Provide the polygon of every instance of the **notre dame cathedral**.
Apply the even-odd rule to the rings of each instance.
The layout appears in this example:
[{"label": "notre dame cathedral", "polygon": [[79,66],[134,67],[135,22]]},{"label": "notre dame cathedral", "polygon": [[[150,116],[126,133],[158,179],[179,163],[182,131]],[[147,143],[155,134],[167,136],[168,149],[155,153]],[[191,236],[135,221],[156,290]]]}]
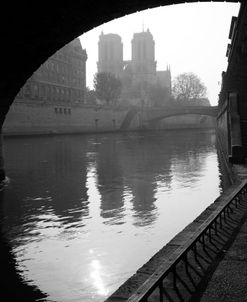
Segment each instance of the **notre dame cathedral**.
[{"label": "notre dame cathedral", "polygon": [[165,71],[156,71],[155,50],[155,42],[149,29],[146,30],[139,33],[135,33],[132,40],[131,60],[127,61],[123,61],[123,45],[121,37],[116,34],[104,34],[103,31],[99,37],[98,48],[98,60],[97,64],[98,72],[110,72],[120,79],[121,79],[123,86],[123,96],[129,99],[129,96],[131,92],[139,90],[139,100],[141,98],[145,100],[145,92],[148,87],[153,86],[166,88],[170,97],[171,91],[171,74],[169,66]]}]

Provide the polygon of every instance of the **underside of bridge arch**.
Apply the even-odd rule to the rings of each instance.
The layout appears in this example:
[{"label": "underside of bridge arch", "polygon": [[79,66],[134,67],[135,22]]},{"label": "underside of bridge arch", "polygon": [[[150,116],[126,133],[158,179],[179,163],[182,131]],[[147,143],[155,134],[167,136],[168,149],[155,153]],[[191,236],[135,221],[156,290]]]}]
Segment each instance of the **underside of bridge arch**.
[{"label": "underside of bridge arch", "polygon": [[[5,115],[19,90],[36,69],[52,55],[56,51],[75,38],[93,28],[113,19],[142,10],[166,5],[186,3],[185,1],[173,0],[122,0],[116,1],[112,0],[100,1],[87,0],[81,1],[42,1],[4,1],[5,3],[0,20],[2,46],[1,50],[2,54],[0,82],[1,115],[0,120],[1,125]],[[186,1],[187,3],[196,1]]]},{"label": "underside of bridge arch", "polygon": [[[113,19],[138,11],[165,5],[193,2],[198,1],[160,0],[108,0],[102,1],[88,0],[56,1],[58,0],[14,1],[7,1],[3,0],[2,2],[0,23],[1,51],[0,96],[0,131],[6,115],[17,93],[31,75],[36,70],[55,52],[73,39],[95,27]],[[3,159],[1,141],[0,137],[0,181],[4,179]],[[30,299],[25,294],[25,301],[34,301]],[[9,281],[8,286],[13,286]],[[232,0],[228,2],[239,2]],[[2,259],[6,259],[2,254]],[[19,294],[14,292],[14,296]],[[20,297],[16,300],[20,301]]]},{"label": "underside of bridge arch", "polygon": [[[57,1],[36,0],[38,1],[4,1],[2,5],[2,12],[0,20],[1,36],[1,53],[0,94],[1,107],[0,114],[0,130],[10,106],[18,92],[35,70],[59,49],[72,40],[82,34],[106,22],[122,16],[142,10],[166,5],[186,3],[184,1],[178,0],[121,0],[117,1],[113,0],[97,1],[93,0]],[[0,155],[0,171],[2,166],[1,153]],[[232,0],[228,2],[239,2]],[[188,3],[197,1],[186,1]]]}]

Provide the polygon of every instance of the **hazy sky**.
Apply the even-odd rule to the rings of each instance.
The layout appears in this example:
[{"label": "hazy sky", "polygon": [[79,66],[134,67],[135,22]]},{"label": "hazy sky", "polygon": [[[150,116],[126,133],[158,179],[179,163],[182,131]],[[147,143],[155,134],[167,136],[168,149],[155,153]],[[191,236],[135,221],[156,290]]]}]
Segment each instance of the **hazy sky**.
[{"label": "hazy sky", "polygon": [[115,33],[121,35],[124,48],[124,60],[131,60],[131,41],[135,32],[140,32],[149,28],[155,40],[155,58],[157,62],[157,70],[165,70],[168,63],[171,69],[172,79],[182,72],[193,72],[199,76],[202,81],[206,86],[208,91],[207,95],[212,105],[217,105],[220,88],[221,76],[222,71],[226,70],[227,64],[226,51],[227,45],[230,41],[228,37],[232,15],[237,17],[240,5],[237,3],[216,3],[210,2],[206,3],[191,3],[166,6],[146,10],[117,19],[104,24],[80,36],[82,47],[86,49],[88,55],[87,66],[87,86],[93,89],[93,76],[97,72],[98,50],[98,42],[101,31],[105,33]]}]

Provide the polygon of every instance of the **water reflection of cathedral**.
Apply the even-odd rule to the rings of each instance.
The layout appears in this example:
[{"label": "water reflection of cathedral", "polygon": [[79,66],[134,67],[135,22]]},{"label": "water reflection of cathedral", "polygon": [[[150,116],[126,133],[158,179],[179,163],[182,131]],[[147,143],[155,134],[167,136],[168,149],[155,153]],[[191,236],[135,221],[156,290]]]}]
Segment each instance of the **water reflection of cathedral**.
[{"label": "water reflection of cathedral", "polygon": [[[157,219],[157,212],[155,204],[156,199],[155,195],[157,190],[157,177],[163,175],[162,181],[168,186],[171,179],[170,171],[171,157],[163,152],[162,158],[153,155],[154,148],[158,150],[163,150],[159,140],[151,137],[147,139],[134,135],[133,140],[128,137],[122,136],[115,137],[108,141],[103,141],[99,148],[99,156],[97,162],[98,188],[101,195],[101,214],[103,218],[108,218],[117,216],[116,223],[123,222],[124,212],[124,197],[127,191],[132,193],[132,211],[135,225],[140,226],[151,224]],[[160,164],[161,159],[162,165]]]},{"label": "water reflection of cathedral", "polygon": [[[157,192],[161,186],[169,191],[174,175],[183,177],[196,171],[202,171],[205,164],[205,154],[215,147],[211,139],[212,135],[200,133],[201,140],[198,140],[198,133],[190,133],[190,140],[180,131],[175,137],[172,131],[164,133],[164,137],[154,134],[139,135],[135,134],[104,136],[95,136],[93,144],[87,137],[74,136],[47,138],[30,138],[22,139],[22,144],[18,144],[18,156],[12,154],[15,149],[15,141],[11,140],[6,145],[9,156],[16,159],[7,163],[6,169],[11,171],[9,177],[13,180],[11,184],[12,189],[6,192],[7,197],[10,201],[6,206],[10,222],[12,221],[14,229],[20,230],[27,221],[26,207],[30,206],[30,222],[33,216],[48,211],[56,216],[65,228],[77,223],[81,226],[86,224],[86,219],[90,214],[88,178],[88,172],[91,165],[95,167],[94,181],[100,196],[100,215],[106,223],[113,224],[125,223],[126,207],[126,194],[131,195],[130,206],[135,225],[140,226],[151,224],[156,220],[158,215],[156,206]],[[15,185],[16,179],[21,170],[22,176],[21,181]],[[28,186],[25,179],[29,179]],[[94,202],[93,195],[90,202]]]},{"label": "water reflection of cathedral", "polygon": [[118,152],[118,145],[116,140],[110,138],[106,140],[102,141],[98,148],[97,167],[97,181],[98,189],[100,193],[101,197],[101,215],[104,219],[108,219],[114,218],[113,222],[111,221],[109,223],[121,223],[124,215],[124,186],[123,171],[124,167],[121,166],[121,159]]}]

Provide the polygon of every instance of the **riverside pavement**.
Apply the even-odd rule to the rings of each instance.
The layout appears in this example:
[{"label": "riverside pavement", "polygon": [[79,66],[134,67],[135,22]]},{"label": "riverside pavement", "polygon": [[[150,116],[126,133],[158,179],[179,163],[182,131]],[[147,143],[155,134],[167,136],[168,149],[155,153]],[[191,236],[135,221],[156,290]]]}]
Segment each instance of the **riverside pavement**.
[{"label": "riverside pavement", "polygon": [[[231,241],[228,248],[224,252],[224,256],[215,269],[204,291],[198,299],[197,301],[206,302],[216,302],[220,301],[229,302],[242,302],[247,301],[247,214],[245,212],[241,219],[239,216],[240,221],[240,225],[236,228],[234,237]],[[240,180],[247,179],[247,165],[234,165],[233,170]]]}]

